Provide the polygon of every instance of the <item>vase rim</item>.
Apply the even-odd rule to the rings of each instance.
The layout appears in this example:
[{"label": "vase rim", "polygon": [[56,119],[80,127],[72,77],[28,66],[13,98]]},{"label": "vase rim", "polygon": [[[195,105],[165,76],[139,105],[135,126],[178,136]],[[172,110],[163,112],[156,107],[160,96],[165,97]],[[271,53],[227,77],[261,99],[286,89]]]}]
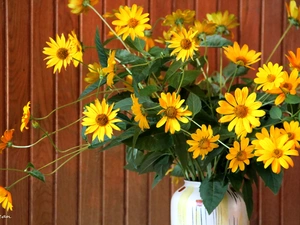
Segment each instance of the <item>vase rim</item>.
[{"label": "vase rim", "polygon": [[194,186],[198,186],[198,188],[201,184],[201,182],[200,181],[196,181],[184,180],[184,183],[187,185]]}]

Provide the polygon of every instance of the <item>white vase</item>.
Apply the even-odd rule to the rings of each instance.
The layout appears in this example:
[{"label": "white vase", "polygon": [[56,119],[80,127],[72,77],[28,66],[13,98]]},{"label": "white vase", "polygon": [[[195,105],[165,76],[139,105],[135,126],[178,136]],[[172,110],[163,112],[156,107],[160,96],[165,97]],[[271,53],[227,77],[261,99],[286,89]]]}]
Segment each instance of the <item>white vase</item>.
[{"label": "white vase", "polygon": [[184,185],[175,192],[172,197],[171,202],[171,225],[249,225],[245,203],[242,197],[238,193],[231,190],[228,190],[223,199],[217,208],[209,215],[203,204],[203,202],[200,196],[199,189],[201,182],[185,181]]}]

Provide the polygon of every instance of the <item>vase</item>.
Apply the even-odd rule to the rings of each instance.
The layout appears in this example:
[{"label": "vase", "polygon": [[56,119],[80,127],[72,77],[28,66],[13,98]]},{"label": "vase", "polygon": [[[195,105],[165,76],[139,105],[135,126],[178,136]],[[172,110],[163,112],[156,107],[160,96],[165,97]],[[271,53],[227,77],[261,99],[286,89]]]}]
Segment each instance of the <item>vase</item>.
[{"label": "vase", "polygon": [[215,210],[209,215],[203,204],[203,202],[200,196],[199,188],[201,184],[200,182],[188,181],[184,181],[184,185],[175,192],[172,197],[171,202],[171,225],[249,225],[245,202],[240,194],[234,191],[229,188],[223,199]]}]

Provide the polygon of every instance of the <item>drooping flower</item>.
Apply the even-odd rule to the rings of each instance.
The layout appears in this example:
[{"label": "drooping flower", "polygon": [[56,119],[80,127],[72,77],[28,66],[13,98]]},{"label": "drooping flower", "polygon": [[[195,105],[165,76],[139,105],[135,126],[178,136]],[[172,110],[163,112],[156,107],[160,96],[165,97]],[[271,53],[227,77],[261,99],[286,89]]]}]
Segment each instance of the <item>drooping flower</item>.
[{"label": "drooping flower", "polygon": [[278,95],[275,100],[275,104],[278,105],[282,103],[286,99],[286,95],[289,94],[294,95],[298,92],[296,90],[298,86],[300,83],[300,78],[298,75],[298,70],[296,69],[294,69],[290,74],[289,76],[288,73],[284,71],[283,77],[284,81],[280,84],[280,87],[269,90],[266,92],[273,94],[278,94]]},{"label": "drooping flower", "polygon": [[31,114],[30,111],[30,100],[23,108],[23,115],[21,121],[20,131],[23,132],[24,127],[25,129],[29,129],[29,127],[27,127],[28,123],[29,123]]},{"label": "drooping flower", "polygon": [[77,36],[75,32],[73,30],[70,35],[69,33],[70,46],[72,58],[73,65],[76,67],[78,66],[79,62],[81,62],[83,61],[83,57],[82,46],[80,42],[77,38]]},{"label": "drooping flower", "polygon": [[2,152],[5,148],[10,147],[12,138],[13,137],[14,129],[9,129],[11,130],[6,130],[2,136],[1,135],[0,149],[0,153],[2,153]]},{"label": "drooping flower", "polygon": [[264,66],[257,69],[260,71],[256,73],[257,78],[254,79],[254,82],[260,85],[257,87],[258,91],[261,87],[263,91],[270,90],[276,88],[278,88],[283,81],[283,70],[282,72],[283,67],[278,65],[276,62],[273,66],[273,64],[274,63],[270,62],[266,65],[267,64],[262,65]]},{"label": "drooping flower", "polygon": [[196,36],[198,40],[201,40],[205,38],[205,36],[209,35],[213,35],[215,32],[216,28],[216,24],[214,23],[209,22],[205,20],[201,22],[197,20],[194,22],[194,26],[191,28],[195,31],[197,31],[197,32]]},{"label": "drooping flower", "polygon": [[297,121],[291,121],[289,124],[286,120],[283,124],[283,127],[285,127],[280,129],[280,130],[282,134],[287,134],[289,139],[294,141],[294,146],[292,147],[299,148],[300,148],[300,143],[299,145],[300,139],[300,131],[299,122]]},{"label": "drooping flower", "polygon": [[90,84],[92,84],[96,82],[101,76],[104,76],[101,65],[98,63],[92,63],[94,64],[89,64],[88,67],[89,73],[87,73],[85,79],[84,77],[84,81]]},{"label": "drooping flower", "polygon": [[99,0],[69,0],[68,6],[71,10],[72,13],[76,14],[80,14],[80,13],[88,11],[89,7],[88,8],[88,4],[92,6],[93,6],[97,4]]},{"label": "drooping flower", "polygon": [[172,12],[172,14],[166,16],[162,24],[161,25],[175,27],[173,26],[183,27],[184,25],[188,25],[193,23],[195,15],[195,11],[193,10],[185,10],[183,11],[179,9],[177,9],[176,12]]},{"label": "drooping flower", "polygon": [[297,4],[295,0],[290,0],[290,4],[285,3],[288,15],[288,18],[291,24],[297,27],[299,27],[300,23],[300,8],[297,7]]},{"label": "drooping flower", "polygon": [[127,6],[120,6],[119,8],[119,12],[114,15],[120,20],[116,20],[112,21],[112,24],[115,25],[121,29],[116,30],[117,34],[121,36],[124,41],[129,35],[133,41],[134,39],[135,41],[135,37],[144,37],[144,30],[151,29],[151,25],[147,24],[149,20],[148,15],[149,17],[149,13],[146,13],[142,14],[143,12],[143,7],[133,4],[131,8]]},{"label": "drooping flower", "polygon": [[182,28],[180,32],[178,33],[171,31],[173,35],[172,40],[166,41],[171,44],[167,47],[173,49],[174,49],[171,53],[170,55],[176,55],[176,60],[180,60],[181,59],[184,63],[184,61],[190,59],[188,58],[193,58],[194,52],[198,49],[196,45],[195,40],[194,38],[197,33],[197,30],[196,32],[191,29],[187,32],[185,28]]},{"label": "drooping flower", "polygon": [[253,145],[249,145],[249,138],[241,138],[240,142],[236,141],[234,141],[233,147],[229,149],[229,153],[226,155],[226,159],[230,160],[229,167],[227,167],[233,171],[231,172],[236,172],[238,169],[242,171],[246,170],[245,169],[245,164],[248,165],[250,164],[250,158],[254,157],[253,150],[254,150],[254,146]]},{"label": "drooping flower", "polygon": [[210,124],[207,128],[206,125],[202,125],[201,129],[197,129],[195,133],[191,134],[191,138],[194,140],[187,140],[187,144],[191,146],[188,150],[188,152],[193,152],[193,158],[197,158],[200,154],[202,157],[202,161],[206,155],[214,149],[218,147],[218,144],[214,143],[219,140],[220,135],[213,135],[213,131]]},{"label": "drooping flower", "polygon": [[72,60],[72,54],[71,43],[70,39],[66,40],[64,34],[62,34],[60,38],[59,35],[56,35],[56,41],[54,40],[50,37],[50,42],[45,42],[50,46],[48,47],[44,47],[44,49],[43,53],[48,56],[43,60],[48,60],[46,64],[47,64],[47,68],[54,66],[53,74],[54,73],[58,70],[58,72],[60,72],[62,67],[66,68],[71,62]]},{"label": "drooping flower", "polygon": [[145,110],[142,105],[138,101],[138,97],[137,99],[133,93],[131,96],[131,97],[133,104],[131,108],[132,111],[135,116],[134,119],[138,124],[141,129],[142,130],[151,128],[150,127],[147,118],[147,112],[146,114]]},{"label": "drooping flower", "polygon": [[112,86],[114,82],[113,81],[115,74],[115,63],[116,65],[115,55],[116,51],[114,50],[109,53],[109,56],[107,60],[107,67],[102,69],[103,73],[106,74],[107,78],[107,83],[109,87],[113,87]]},{"label": "drooping flower", "polygon": [[241,49],[239,45],[237,42],[234,42],[233,46],[231,46],[223,47],[224,51],[225,49],[224,53],[228,59],[239,66],[242,66],[252,69],[255,69],[250,66],[251,65],[255,63],[261,59],[259,58],[261,54],[262,53],[251,50],[249,52],[249,49],[248,45],[244,44]]},{"label": "drooping flower", "polygon": [[83,118],[82,126],[87,126],[85,133],[86,134],[93,133],[92,140],[95,140],[97,136],[99,141],[104,141],[105,134],[108,138],[111,138],[113,133],[113,129],[116,130],[120,130],[120,128],[114,124],[121,121],[120,119],[116,118],[118,110],[120,109],[113,110],[114,104],[110,105],[107,104],[105,99],[102,100],[101,104],[97,98],[94,105],[94,103],[90,103],[90,105],[86,107],[86,111],[82,112],[86,117]]},{"label": "drooping flower", "polygon": [[239,25],[236,17],[234,14],[228,14],[230,13],[226,10],[223,14],[221,11],[215,12],[217,13],[206,14],[206,17],[209,22],[215,23],[217,27],[216,28],[217,33],[223,34],[225,35],[229,35],[232,33],[229,31]]},{"label": "drooping flower", "polygon": [[293,69],[298,69],[296,70],[300,71],[300,48],[297,48],[296,52],[296,56],[292,51],[288,51],[289,55],[286,55],[287,58],[289,62],[289,66]]},{"label": "drooping flower", "polygon": [[177,95],[174,91],[171,95],[171,93],[164,94],[166,93],[161,93],[161,97],[159,99],[159,103],[160,105],[163,109],[158,112],[158,115],[162,113],[163,116],[159,121],[156,126],[158,128],[165,124],[165,132],[166,132],[170,131],[171,135],[175,133],[175,131],[180,131],[181,126],[180,125],[179,121],[183,123],[187,123],[190,121],[185,117],[193,115],[192,114],[192,112],[188,110],[188,106],[187,105],[184,109],[182,106],[185,100],[184,99],[180,100],[180,95]]},{"label": "drooping flower", "polygon": [[225,93],[225,97],[226,101],[225,100],[221,100],[218,102],[219,106],[216,110],[218,113],[223,115],[219,120],[220,123],[230,122],[228,126],[228,131],[232,131],[235,126],[235,133],[239,135],[245,130],[249,133],[252,131],[252,127],[259,127],[260,125],[259,117],[265,116],[265,111],[259,109],[262,104],[260,101],[256,101],[256,93],[254,92],[248,96],[249,91],[247,87],[244,87],[242,90],[238,88],[235,91],[234,96],[230,93]]},{"label": "drooping flower", "polygon": [[0,203],[2,203],[2,207],[8,211],[9,210],[13,211],[12,210],[13,207],[12,202],[12,197],[10,192],[4,188],[5,187],[0,186]]},{"label": "drooping flower", "polygon": [[281,166],[286,169],[288,169],[290,165],[292,168],[294,165],[293,161],[290,156],[298,156],[299,154],[297,150],[293,149],[292,148],[294,144],[294,140],[289,140],[289,138],[287,134],[279,136],[275,141],[270,138],[266,138],[262,139],[259,140],[259,148],[255,150],[254,155],[259,157],[257,159],[258,162],[262,161],[264,164],[264,168],[266,168],[270,165],[271,165],[272,171],[277,174],[279,174],[281,170]]},{"label": "drooping flower", "polygon": [[260,132],[255,133],[256,139],[252,140],[252,142],[251,142],[255,147],[255,149],[257,149],[261,148],[259,142],[259,141],[265,139],[263,138],[268,138],[272,140],[274,142],[276,142],[278,138],[282,135],[279,128],[273,126],[272,124],[269,131],[264,127],[260,130],[262,131]]}]

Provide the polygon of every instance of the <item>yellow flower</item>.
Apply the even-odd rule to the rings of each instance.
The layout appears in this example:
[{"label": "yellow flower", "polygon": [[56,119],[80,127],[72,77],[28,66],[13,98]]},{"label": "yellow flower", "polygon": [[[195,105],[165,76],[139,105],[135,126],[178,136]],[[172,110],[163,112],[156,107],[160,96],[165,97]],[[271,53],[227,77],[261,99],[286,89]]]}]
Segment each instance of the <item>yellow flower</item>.
[{"label": "yellow flower", "polygon": [[133,77],[130,75],[128,75],[125,77],[125,81],[123,83],[128,91],[130,92],[134,92],[134,90],[132,86],[133,81]]},{"label": "yellow flower", "polygon": [[272,140],[274,142],[282,135],[279,128],[276,127],[275,128],[273,124],[270,128],[270,131],[268,131],[264,126],[261,130],[261,134],[260,132],[255,133],[256,139],[252,140],[252,142],[251,142],[255,147],[255,149],[257,149],[261,148],[259,142],[259,141],[265,139],[263,138],[268,138]]},{"label": "yellow flower", "polygon": [[275,104],[278,105],[282,103],[285,99],[287,94],[295,95],[297,93],[296,90],[298,86],[300,83],[300,76],[299,78],[297,69],[294,69],[289,76],[287,72],[284,71],[283,77],[284,81],[281,83],[279,88],[275,88],[266,92],[273,94],[278,94],[277,98],[275,100]]},{"label": "yellow flower", "polygon": [[252,127],[256,127],[260,126],[260,122],[258,117],[261,117],[265,115],[265,111],[261,110],[258,110],[262,104],[260,101],[256,101],[256,93],[254,92],[248,96],[248,88],[244,87],[242,90],[238,88],[235,91],[234,97],[231,93],[226,93],[225,96],[226,102],[225,100],[221,100],[218,102],[219,106],[216,110],[219,114],[224,114],[219,120],[220,123],[230,122],[228,126],[228,131],[232,131],[235,126],[235,134],[241,134],[245,129],[249,134],[252,130]]},{"label": "yellow flower", "polygon": [[3,187],[0,186],[0,203],[2,203],[2,207],[8,211],[9,210],[11,210],[11,212],[13,207],[12,202],[12,197],[10,192]]},{"label": "yellow flower", "polygon": [[163,31],[163,37],[158,37],[158,39],[155,39],[155,42],[163,44],[167,44],[167,41],[171,40],[173,36],[172,31],[176,32],[177,33],[181,30],[177,27],[172,27],[167,31]]},{"label": "yellow flower", "polygon": [[107,75],[107,83],[109,87],[112,87],[113,83],[113,81],[115,74],[115,63],[116,65],[115,57],[115,53],[116,53],[114,49],[113,51],[111,51],[107,60],[107,67],[102,69],[103,73]]},{"label": "yellow flower", "polygon": [[262,86],[263,91],[270,90],[276,88],[278,88],[283,81],[283,70],[282,72],[283,67],[278,65],[277,63],[273,65],[270,61],[267,65],[265,63],[262,68],[261,66],[258,70],[260,71],[256,73],[257,78],[253,79],[256,84],[261,84],[257,87],[258,91]]},{"label": "yellow flower", "polygon": [[43,53],[48,56],[43,60],[48,60],[46,64],[47,64],[47,68],[54,66],[54,70],[53,73],[54,73],[58,70],[59,73],[64,65],[65,70],[68,64],[70,64],[72,60],[72,55],[71,42],[68,38],[67,42],[63,33],[61,37],[61,39],[57,34],[56,37],[56,41],[55,41],[51,38],[50,37],[50,42],[45,42],[50,46],[48,47],[44,47],[44,49]]},{"label": "yellow flower", "polygon": [[205,20],[202,22],[201,22],[197,20],[197,21],[194,22],[194,26],[191,28],[195,31],[197,31],[197,36],[200,41],[202,36],[206,37],[204,36],[208,35],[213,35],[215,32],[216,28],[216,24],[214,23],[209,22]]},{"label": "yellow flower", "polygon": [[149,51],[151,48],[155,46],[154,39],[153,41],[152,35],[152,31],[150,30],[145,30],[145,36],[140,38],[145,41],[145,51]]},{"label": "yellow flower", "polygon": [[270,164],[274,173],[279,174],[281,170],[281,166],[286,169],[288,169],[290,165],[292,168],[294,165],[293,160],[289,157],[292,156],[298,156],[299,154],[297,150],[293,149],[292,148],[294,144],[294,140],[289,140],[289,138],[287,134],[279,136],[275,141],[270,138],[266,138],[262,139],[259,140],[259,145],[260,147],[255,150],[254,155],[259,157],[257,159],[258,162],[262,161],[264,164],[264,168],[267,168]]},{"label": "yellow flower", "polygon": [[241,49],[239,45],[237,42],[234,42],[233,46],[223,47],[224,51],[225,49],[224,53],[228,59],[232,61],[234,63],[240,66],[243,66],[251,69],[255,69],[249,66],[260,60],[260,58],[259,58],[261,54],[260,52],[256,53],[256,51],[252,50],[249,51],[248,45],[243,45]]},{"label": "yellow flower", "polygon": [[146,117],[147,115],[144,108],[143,108],[142,104],[139,104],[138,99],[132,93],[131,97],[133,104],[131,108],[132,111],[135,116],[134,119],[138,124],[141,129],[142,130],[151,128],[150,127]]},{"label": "yellow flower", "polygon": [[13,137],[14,129],[9,129],[11,130],[7,130],[3,133],[5,134],[1,136],[1,140],[2,142],[0,144],[0,153],[2,153],[2,152],[5,148],[10,147],[12,138]]},{"label": "yellow flower", "polygon": [[180,124],[178,120],[183,123],[187,123],[190,121],[185,117],[193,115],[191,111],[187,110],[188,106],[184,108],[181,107],[185,100],[184,99],[180,100],[180,95],[176,95],[175,91],[174,93],[173,91],[172,96],[170,93],[164,94],[166,93],[161,93],[161,98],[159,98],[159,103],[160,105],[163,109],[158,112],[158,115],[163,113],[163,116],[159,121],[156,126],[158,128],[165,124],[165,132],[166,132],[170,131],[171,135],[175,133],[175,131],[180,131]]},{"label": "yellow flower", "polygon": [[30,100],[23,108],[23,115],[21,120],[21,124],[20,129],[22,133],[24,128],[26,129],[29,129],[29,127],[27,127],[28,122],[29,124],[30,118]]},{"label": "yellow flower", "polygon": [[184,61],[190,59],[188,58],[193,58],[194,52],[195,51],[197,51],[196,43],[195,42],[194,37],[197,33],[197,31],[195,32],[191,29],[187,32],[185,28],[182,28],[180,32],[178,33],[171,31],[173,35],[172,39],[166,42],[170,43],[171,44],[167,47],[173,49],[174,48],[170,55],[177,55],[175,60],[180,60]]},{"label": "yellow flower", "polygon": [[254,147],[253,145],[249,145],[249,139],[247,138],[242,138],[240,142],[240,144],[238,141],[234,141],[233,147],[229,149],[229,153],[226,155],[226,159],[230,160],[229,167],[227,167],[233,171],[231,172],[236,172],[238,169],[242,171],[246,170],[245,169],[245,164],[249,166],[250,162],[249,158],[251,158],[255,155],[253,153]]},{"label": "yellow flower", "polygon": [[283,124],[284,128],[280,130],[282,134],[287,134],[289,139],[294,141],[294,146],[292,146],[298,148],[300,147],[299,143],[300,139],[300,131],[299,122],[297,121],[291,121],[289,124],[286,120]]},{"label": "yellow flower", "polygon": [[220,135],[217,135],[213,136],[213,131],[210,124],[207,128],[206,125],[202,125],[201,129],[197,129],[195,133],[191,134],[191,138],[194,140],[187,140],[187,144],[191,146],[188,150],[188,152],[193,152],[193,158],[197,158],[200,154],[202,157],[202,161],[206,155],[214,149],[218,147],[219,146],[215,143],[219,140]]},{"label": "yellow flower", "polygon": [[86,5],[88,4],[92,6],[96,5],[98,2],[98,0],[69,0],[69,2],[68,6],[71,10],[72,13],[76,14],[80,14],[80,13],[88,11],[89,7]]},{"label": "yellow flower", "polygon": [[85,76],[84,81],[90,84],[92,84],[96,82],[100,77],[104,75],[102,69],[101,65],[98,63],[93,63],[95,64],[90,64],[88,65],[88,69],[90,72],[86,74],[86,78]]},{"label": "yellow flower", "polygon": [[297,48],[296,55],[291,51],[287,52],[290,54],[285,56],[287,57],[287,58],[289,62],[289,66],[293,69],[298,69],[296,70],[300,71],[300,48]]},{"label": "yellow flower", "polygon": [[83,61],[83,57],[82,46],[80,42],[77,38],[77,36],[73,30],[70,35],[69,33],[70,46],[72,57],[73,64],[76,68],[78,66],[79,62],[81,62]]},{"label": "yellow flower", "polygon": [[300,18],[300,8],[298,8],[295,0],[290,0],[290,4],[285,3],[288,15],[288,17],[291,23],[292,24],[296,26],[299,26]]},{"label": "yellow flower", "polygon": [[97,136],[99,141],[104,141],[105,134],[108,138],[111,138],[113,133],[113,129],[115,130],[119,130],[121,129],[114,124],[114,123],[121,122],[121,120],[116,118],[118,110],[120,109],[114,110],[113,111],[114,104],[110,105],[107,104],[105,99],[102,100],[101,104],[97,98],[94,105],[92,102],[89,106],[86,106],[86,111],[82,112],[86,117],[83,118],[82,126],[88,126],[88,127],[85,132],[85,134],[93,133],[92,140],[95,140]]},{"label": "yellow flower", "polygon": [[174,27],[172,26],[177,26],[181,27],[185,25],[192,24],[194,20],[195,15],[195,11],[193,10],[186,10],[182,11],[179,9],[177,9],[175,13],[174,11],[172,14],[166,16],[162,24],[162,25],[169,26]]},{"label": "yellow flower", "polygon": [[115,16],[120,20],[115,20],[111,23],[116,26],[121,28],[117,30],[117,35],[122,35],[122,39],[124,40],[130,35],[131,39],[134,40],[136,36],[140,37],[144,37],[144,30],[149,29],[151,29],[151,25],[147,24],[146,24],[149,20],[148,15],[149,17],[149,13],[142,14],[144,8],[139,6],[139,7],[135,4],[133,4],[131,8],[127,6],[122,7],[121,5],[119,8],[119,13],[115,13]]}]

